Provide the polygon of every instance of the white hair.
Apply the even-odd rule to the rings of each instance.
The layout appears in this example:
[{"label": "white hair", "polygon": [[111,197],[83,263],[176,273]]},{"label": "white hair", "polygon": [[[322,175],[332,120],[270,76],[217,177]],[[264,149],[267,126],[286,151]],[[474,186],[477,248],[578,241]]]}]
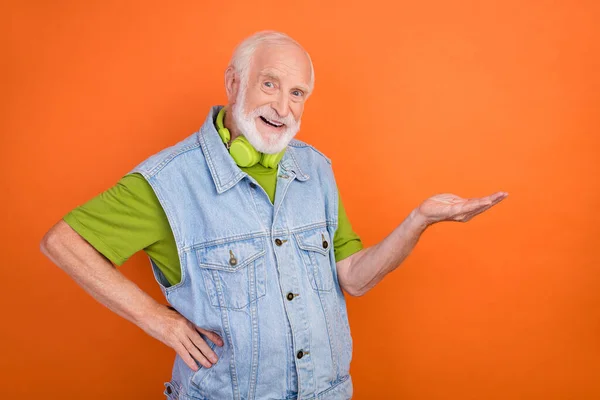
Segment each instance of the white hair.
[{"label": "white hair", "polygon": [[279,45],[293,43],[302,49],[308,58],[310,65],[310,74],[309,91],[312,92],[314,85],[314,70],[311,58],[307,51],[297,42],[289,36],[284,33],[275,31],[262,31],[254,34],[243,40],[236,48],[230,61],[229,65],[233,67],[240,75],[242,85],[247,83],[250,65],[255,51],[259,48],[260,45],[265,43]]}]

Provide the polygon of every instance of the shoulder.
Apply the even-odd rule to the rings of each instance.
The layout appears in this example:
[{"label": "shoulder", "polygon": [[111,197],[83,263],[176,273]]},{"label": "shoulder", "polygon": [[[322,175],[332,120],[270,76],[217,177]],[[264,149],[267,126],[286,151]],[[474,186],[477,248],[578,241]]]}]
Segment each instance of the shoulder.
[{"label": "shoulder", "polygon": [[156,197],[153,190],[151,186],[144,176],[141,173],[136,172],[130,173],[121,178],[113,189],[119,190],[122,193],[127,193],[133,197],[137,197],[146,200],[154,200]]},{"label": "shoulder", "polygon": [[199,132],[196,132],[174,145],[166,148],[151,156],[141,163],[136,166],[133,170],[129,172],[129,176],[134,173],[141,174],[144,178],[148,179],[153,176],[174,160],[181,155],[191,151],[200,150],[200,144],[198,138]]},{"label": "shoulder", "polygon": [[288,145],[290,147],[294,149],[296,153],[302,156],[315,159],[315,158],[325,162],[331,166],[331,159],[322,152],[317,149],[313,146],[297,139],[292,139]]}]

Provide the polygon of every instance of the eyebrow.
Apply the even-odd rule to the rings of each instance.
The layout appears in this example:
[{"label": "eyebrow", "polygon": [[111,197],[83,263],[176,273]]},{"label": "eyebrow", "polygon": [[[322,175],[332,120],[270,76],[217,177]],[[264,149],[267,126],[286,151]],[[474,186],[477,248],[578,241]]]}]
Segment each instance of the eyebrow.
[{"label": "eyebrow", "polygon": [[274,80],[279,81],[279,78],[273,73],[269,71],[262,71],[260,74],[260,76],[266,77],[271,79]]},{"label": "eyebrow", "polygon": [[[280,80],[274,73],[269,70],[263,70],[265,71],[261,71],[260,76],[261,76],[269,78],[273,80],[280,81]],[[308,93],[309,89],[308,87],[302,84],[298,84],[300,85],[295,85],[294,89],[298,89],[304,92],[304,93]]]}]

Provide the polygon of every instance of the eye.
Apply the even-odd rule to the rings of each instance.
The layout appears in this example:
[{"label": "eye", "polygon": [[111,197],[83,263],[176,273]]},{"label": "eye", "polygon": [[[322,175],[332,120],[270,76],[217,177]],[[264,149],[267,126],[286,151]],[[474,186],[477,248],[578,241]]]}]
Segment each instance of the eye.
[{"label": "eye", "polygon": [[264,86],[268,88],[273,88],[274,86],[273,82],[267,81],[263,83]]},{"label": "eye", "polygon": [[292,93],[293,96],[297,97],[301,97],[305,94],[302,91],[298,90],[293,90]]}]

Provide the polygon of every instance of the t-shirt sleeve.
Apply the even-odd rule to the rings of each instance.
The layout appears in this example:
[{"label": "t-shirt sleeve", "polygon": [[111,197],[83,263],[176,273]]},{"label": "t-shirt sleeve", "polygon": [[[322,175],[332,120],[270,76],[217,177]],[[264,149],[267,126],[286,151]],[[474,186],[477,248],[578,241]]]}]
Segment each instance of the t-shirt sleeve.
[{"label": "t-shirt sleeve", "polygon": [[362,242],[358,234],[354,232],[351,225],[342,202],[338,189],[338,227],[334,236],[334,251],[336,262],[338,262],[350,256],[359,251],[363,248]]},{"label": "t-shirt sleeve", "polygon": [[115,264],[120,266],[137,251],[144,249],[159,240],[165,228],[159,224],[168,224],[167,218],[156,218],[157,214],[164,213],[152,189],[145,179],[139,174],[131,174],[125,176],[114,186],[63,216],[63,220],[97,250]]}]

